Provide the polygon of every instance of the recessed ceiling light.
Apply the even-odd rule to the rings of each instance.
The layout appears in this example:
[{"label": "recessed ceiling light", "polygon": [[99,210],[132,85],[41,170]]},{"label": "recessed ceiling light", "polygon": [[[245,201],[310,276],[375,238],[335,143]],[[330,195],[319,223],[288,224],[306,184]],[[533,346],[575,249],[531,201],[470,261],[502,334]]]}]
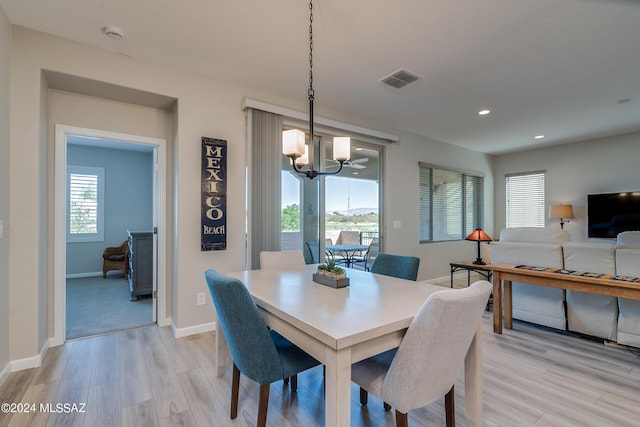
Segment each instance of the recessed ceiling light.
[{"label": "recessed ceiling light", "polygon": [[478,112],[478,114],[482,116],[490,114],[491,111],[487,109],[483,109]]},{"label": "recessed ceiling light", "polygon": [[546,136],[542,135],[537,135],[533,138],[536,139],[542,139]]}]

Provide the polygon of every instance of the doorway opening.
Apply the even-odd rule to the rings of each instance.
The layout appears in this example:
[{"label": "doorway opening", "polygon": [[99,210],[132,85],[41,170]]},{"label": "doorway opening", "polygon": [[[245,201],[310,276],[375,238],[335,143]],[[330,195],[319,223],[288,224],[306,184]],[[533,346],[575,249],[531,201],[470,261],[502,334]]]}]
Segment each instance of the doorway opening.
[{"label": "doorway opening", "polygon": [[55,232],[54,243],[57,259],[54,265],[54,345],[62,344],[65,340],[151,325],[165,318],[164,301],[166,283],[163,275],[158,275],[158,261],[165,253],[163,237],[165,228],[163,211],[165,182],[166,142],[160,139],[56,125],[55,182]]}]

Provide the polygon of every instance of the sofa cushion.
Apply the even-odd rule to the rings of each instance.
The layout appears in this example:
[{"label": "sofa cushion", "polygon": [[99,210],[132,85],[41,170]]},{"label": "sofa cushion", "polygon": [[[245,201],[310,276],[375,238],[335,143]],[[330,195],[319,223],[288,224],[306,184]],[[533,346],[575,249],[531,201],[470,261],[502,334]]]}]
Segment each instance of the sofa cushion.
[{"label": "sofa cushion", "polygon": [[[640,301],[618,298],[618,304],[619,310],[617,330],[617,342],[624,345],[628,345],[636,347],[640,347]],[[625,238],[623,242],[625,246],[620,247],[620,236],[626,233],[621,233],[618,237],[618,243],[619,247],[616,252],[616,274],[621,275],[635,277],[640,277],[640,248],[629,248],[625,245],[629,243]],[[627,232],[636,235],[640,235],[640,232]]]},{"label": "sofa cushion", "polygon": [[617,248],[640,248],[640,231],[626,231],[618,234],[617,239]]},{"label": "sofa cushion", "polygon": [[559,268],[563,268],[562,246],[558,244],[535,244],[520,242],[505,242],[502,241],[490,244],[491,258],[492,263],[500,263],[521,264]]},{"label": "sofa cushion", "polygon": [[570,241],[570,234],[566,231],[561,229],[545,228],[534,228],[525,227],[521,228],[507,228],[500,231],[500,242],[515,242],[538,243],[561,244]]},{"label": "sofa cushion", "polygon": [[[513,318],[539,324],[553,328],[564,330],[566,325],[564,306],[564,290],[515,282],[512,285],[512,296]],[[491,252],[491,263],[523,264],[558,268],[563,268],[562,248],[560,244],[517,242],[504,241],[500,241],[489,245]],[[526,235],[537,234],[525,232],[524,234],[514,233],[507,236],[509,238],[522,238]],[[532,229],[550,237],[556,233],[545,233],[543,229]]]},{"label": "sofa cushion", "polygon": [[567,242],[562,245],[564,258],[564,269],[586,272],[611,274],[615,274],[615,246],[611,244],[576,242]]},{"label": "sofa cushion", "polygon": [[640,277],[640,248],[618,248],[616,251],[616,274],[621,275],[635,277]]},{"label": "sofa cushion", "polygon": [[[567,311],[567,324],[569,330],[609,340],[615,341],[617,333],[618,302],[616,297],[592,294],[575,291],[566,291]],[[564,268],[570,270],[608,274],[615,275],[615,246],[611,244],[576,242],[568,242],[563,244]]]}]

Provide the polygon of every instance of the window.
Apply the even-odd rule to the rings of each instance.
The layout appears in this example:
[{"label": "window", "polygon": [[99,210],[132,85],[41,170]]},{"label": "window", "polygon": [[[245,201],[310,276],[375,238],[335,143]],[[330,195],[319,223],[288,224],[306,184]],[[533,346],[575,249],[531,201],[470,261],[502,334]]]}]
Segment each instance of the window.
[{"label": "window", "polygon": [[525,227],[545,227],[545,171],[538,171],[519,174],[506,175],[506,228]]},{"label": "window", "polygon": [[476,228],[484,228],[484,177],[477,173],[458,171],[420,163],[420,206],[420,243],[429,242],[459,240],[463,239]]},{"label": "window", "polygon": [[76,166],[68,166],[67,177],[67,241],[79,242],[98,241],[104,241],[104,222],[103,218],[104,202],[104,168]]}]

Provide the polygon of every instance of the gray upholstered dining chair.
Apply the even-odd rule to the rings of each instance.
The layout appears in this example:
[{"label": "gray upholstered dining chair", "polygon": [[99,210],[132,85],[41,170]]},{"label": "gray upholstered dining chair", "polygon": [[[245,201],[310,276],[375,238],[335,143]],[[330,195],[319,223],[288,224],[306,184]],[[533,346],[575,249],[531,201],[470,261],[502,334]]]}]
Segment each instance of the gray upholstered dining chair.
[{"label": "gray upholstered dining chair", "polygon": [[240,280],[222,275],[214,270],[210,269],[205,272],[205,277],[218,317],[218,322],[225,335],[233,361],[232,392],[230,414],[230,418],[235,419],[237,415],[240,373],[250,378],[260,384],[259,404],[257,426],[261,427],[266,425],[270,386],[275,381],[291,378],[291,389],[294,393],[297,388],[297,374],[318,365],[318,361],[274,331],[268,329],[260,313],[247,288]]},{"label": "gray upholstered dining chair", "polygon": [[419,257],[382,253],[378,253],[370,268],[371,272],[415,281],[417,278],[420,261]]},{"label": "gray upholstered dining chair", "polygon": [[455,426],[454,384],[463,365],[466,354],[479,327],[484,309],[490,295],[492,287],[489,282],[483,280],[476,282],[467,288],[438,291],[430,296],[417,313],[399,347],[357,363],[352,366],[352,381],[361,386],[360,401],[365,406],[367,402],[368,392],[375,394],[396,409],[396,427],[408,427],[407,413],[411,410],[423,407],[445,395],[446,426]]},{"label": "gray upholstered dining chair", "polygon": [[285,250],[281,251],[260,251],[260,269],[273,269],[296,268],[301,268],[305,266],[305,262],[303,254],[301,250]]}]

